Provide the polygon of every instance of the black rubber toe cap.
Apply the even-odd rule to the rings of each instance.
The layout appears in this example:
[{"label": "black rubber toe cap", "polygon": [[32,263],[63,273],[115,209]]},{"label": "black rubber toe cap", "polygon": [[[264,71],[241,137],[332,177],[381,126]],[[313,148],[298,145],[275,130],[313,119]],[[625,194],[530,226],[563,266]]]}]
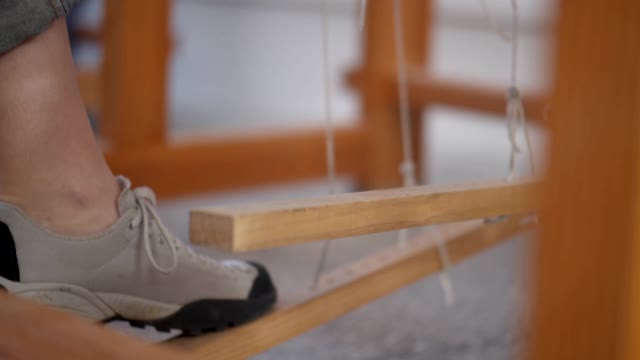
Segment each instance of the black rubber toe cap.
[{"label": "black rubber toe cap", "polygon": [[247,299],[201,299],[185,305],[172,315],[162,319],[142,321],[138,319],[126,319],[135,326],[151,325],[162,331],[169,329],[180,329],[186,334],[196,335],[204,332],[219,331],[226,328],[243,324],[253,320],[267,313],[275,304],[277,297],[277,293],[270,276],[265,267],[259,263],[249,262],[258,272]]},{"label": "black rubber toe cap", "polygon": [[255,280],[249,295],[249,299],[256,299],[266,297],[273,297],[274,302],[277,296],[277,292],[275,287],[267,270],[263,265],[255,262],[250,262],[248,263],[255,267],[258,272],[258,275]]}]

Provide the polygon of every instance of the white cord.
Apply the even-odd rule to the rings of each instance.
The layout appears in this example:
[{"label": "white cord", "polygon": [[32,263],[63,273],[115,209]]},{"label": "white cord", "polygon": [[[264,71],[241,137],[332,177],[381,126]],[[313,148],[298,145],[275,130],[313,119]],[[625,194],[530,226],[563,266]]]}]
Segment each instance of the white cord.
[{"label": "white cord", "polygon": [[[528,153],[531,175],[535,177],[535,167],[532,147],[521,96],[517,83],[518,58],[519,42],[519,12],[517,0],[511,0],[512,16],[512,23],[511,36],[507,39],[503,36],[503,32],[495,25],[494,28],[500,37],[511,44],[511,68],[510,85],[507,90],[507,108],[508,134],[511,145],[508,180],[511,181],[515,175],[515,161],[516,153],[520,152],[516,139],[519,128],[523,129],[525,139]],[[496,24],[495,19],[486,3],[486,0],[482,1],[489,23]],[[523,321],[528,321],[529,312],[529,308],[525,302],[523,311],[525,320]],[[499,221],[504,217],[498,217],[493,219],[485,219],[485,222]],[[538,222],[537,216],[533,215],[532,222]],[[545,110],[545,116],[549,112]]]},{"label": "white cord", "polygon": [[415,165],[412,152],[411,122],[408,95],[408,87],[406,63],[404,48],[404,38],[401,0],[394,0],[394,29],[398,84],[398,94],[400,114],[401,129],[403,153],[403,161],[400,167],[400,171],[403,177],[404,186],[414,186],[416,183],[415,170]]},{"label": "white cord", "polygon": [[[400,172],[403,178],[404,187],[415,186],[417,182],[415,174],[415,163],[412,151],[412,131],[410,115],[406,61],[404,50],[404,36],[401,0],[394,0],[394,10],[393,8],[394,21],[395,53],[397,66],[398,88],[398,96],[400,115],[403,155],[403,160],[400,166]],[[437,229],[431,229],[432,234],[437,240],[438,251],[443,265],[442,271],[440,274],[440,281],[447,306],[453,306],[455,301],[455,293],[448,273],[449,265],[449,256],[445,245]],[[398,243],[400,247],[407,247],[408,229],[403,229],[398,232]]]},{"label": "white cord", "polygon": [[335,193],[336,179],[336,166],[334,132],[332,108],[332,91],[331,82],[330,59],[329,39],[328,20],[327,7],[326,0],[323,0],[322,29],[323,74],[324,76],[324,98],[325,128],[326,132],[325,141],[326,157],[329,191],[331,194]]},{"label": "white cord", "polygon": [[484,14],[492,30],[493,30],[506,42],[511,42],[512,38],[510,34],[504,31],[500,26],[496,18],[490,8],[486,0],[481,0],[481,2]]},{"label": "white cord", "polygon": [[[415,169],[415,165],[412,152],[411,123],[408,99],[408,91],[406,67],[406,61],[404,51],[404,38],[402,12],[400,0],[394,0],[394,29],[398,84],[398,95],[400,114],[402,143],[403,151],[403,160],[400,166],[400,173],[402,174],[404,186],[413,186],[416,184]],[[406,247],[408,238],[408,229],[402,229],[398,231],[398,245],[403,248]]]},{"label": "white cord", "polygon": [[511,0],[512,16],[512,30],[511,42],[511,87],[517,87],[517,78],[518,56],[519,42],[520,38],[519,31],[519,11],[518,7],[517,0]]},{"label": "white cord", "polygon": [[439,256],[441,260],[442,266],[442,271],[439,277],[440,282],[442,290],[444,295],[445,303],[448,307],[454,306],[456,301],[456,297],[452,282],[448,273],[448,271],[451,265],[450,258],[446,247],[446,243],[444,242],[440,233],[437,229],[432,230],[432,234],[436,239]]},{"label": "white cord", "polygon": [[358,11],[358,24],[361,31],[363,30],[366,24],[366,18],[367,4],[368,6],[367,0],[359,0]]},{"label": "white cord", "polygon": [[523,131],[527,147],[531,175],[535,176],[535,167],[531,142],[521,95],[517,83],[519,42],[520,38],[519,33],[520,28],[519,23],[519,10],[517,0],[510,0],[512,11],[511,34],[507,35],[498,25],[496,19],[487,3],[487,0],[481,0],[485,15],[490,25],[502,40],[511,44],[510,85],[507,90],[507,104],[506,109],[508,132],[508,136],[511,146],[509,164],[508,180],[512,180],[515,176],[516,155],[522,151],[517,142],[517,136],[520,129],[524,130]]},{"label": "white cord", "polygon": [[[334,131],[332,113],[332,95],[330,65],[329,32],[328,27],[328,17],[326,0],[322,0],[322,41],[323,63],[324,85],[324,98],[325,126],[326,134],[325,139],[326,157],[328,181],[329,193],[334,194],[336,190],[336,176],[335,153]],[[325,240],[322,244],[322,248],[312,285],[312,290],[316,289],[321,276],[325,269],[330,246],[330,240]]]},{"label": "white cord", "polygon": [[[397,67],[398,87],[398,96],[400,115],[403,157],[403,161],[400,165],[400,172],[403,178],[403,186],[412,186],[416,185],[415,168],[412,151],[411,123],[408,96],[408,92],[406,62],[404,51],[404,38],[401,0],[394,0],[394,10],[393,8],[394,21],[395,51]],[[408,229],[401,229],[398,233],[398,243],[400,247],[406,247],[407,243],[408,233]]]},{"label": "white cord", "polygon": [[[402,15],[401,0],[394,0],[393,6],[393,13],[394,19],[393,23],[398,85],[398,100],[399,106],[402,143],[403,160],[399,169],[403,179],[403,187],[412,186],[416,185],[415,168],[412,151],[411,123],[408,96],[408,87],[404,41],[403,19]],[[400,247],[407,247],[408,229],[401,229],[398,233],[398,243]]]},{"label": "white cord", "polygon": [[509,179],[513,179],[515,175],[515,158],[516,154],[519,150],[516,141],[517,132],[520,127],[523,131],[527,147],[531,176],[535,176],[535,167],[531,142],[523,104],[522,99],[517,83],[519,39],[520,39],[519,30],[519,10],[517,0],[511,0],[512,16],[512,30],[511,53],[511,85],[508,90],[507,101],[507,113],[509,124],[510,138],[512,142],[509,175]]}]

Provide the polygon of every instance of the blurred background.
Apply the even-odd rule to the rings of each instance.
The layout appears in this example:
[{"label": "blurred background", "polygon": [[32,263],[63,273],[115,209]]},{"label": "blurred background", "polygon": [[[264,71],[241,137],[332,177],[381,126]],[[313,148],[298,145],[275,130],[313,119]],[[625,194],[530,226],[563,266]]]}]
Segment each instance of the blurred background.
[{"label": "blurred background", "polygon": [[[156,18],[137,21],[130,13],[138,6],[115,0],[85,0],[69,18],[80,83],[97,135],[103,139],[111,166],[132,177],[135,184],[155,187],[161,197],[160,212],[167,225],[181,238],[188,239],[188,210],[194,207],[328,194],[322,135],[325,122],[321,0],[192,0],[158,1],[167,11],[147,11]],[[523,318],[527,237],[517,238],[450,270],[458,298],[454,307],[446,307],[437,278],[431,277],[256,357],[263,359],[512,359],[520,352],[520,326]],[[470,101],[426,101],[411,107],[422,183],[454,182],[506,177],[510,146],[502,109],[510,72],[510,47],[489,26],[480,0],[426,0],[427,20],[405,13],[406,22],[425,26],[405,28],[411,82],[426,98],[437,91],[427,85],[434,83],[479,90],[467,94],[482,104],[460,107]],[[398,185],[397,159],[399,140],[394,125],[374,125],[388,121],[393,124],[398,109],[392,47],[373,49],[394,37],[382,10],[390,0],[327,0],[333,117],[338,131],[345,131],[345,146],[338,135],[339,192]],[[518,77],[523,94],[543,98],[549,83],[549,33],[554,17],[553,0],[519,0],[521,27]],[[266,263],[274,274],[281,294],[309,288],[322,245],[316,243],[240,255]],[[331,269],[394,243],[395,235],[387,233],[333,241],[328,264]],[[138,121],[136,107],[151,102],[163,134],[144,141],[117,136]],[[543,99],[532,112],[537,120],[530,122],[538,168],[543,168],[545,134],[541,127]],[[502,29],[509,30],[512,16],[509,0],[486,0]],[[153,72],[141,64],[128,66],[148,48]],[[161,335],[117,326],[122,329],[157,341]],[[518,172],[527,174],[526,153],[518,157]],[[171,172],[176,161],[188,166],[193,157],[193,168]],[[274,150],[260,141],[262,137],[285,148]],[[153,50],[148,38],[160,38],[159,50]],[[361,27],[361,10],[367,4],[366,26]],[[233,255],[200,248],[218,258]],[[274,174],[262,178],[272,165]],[[362,162],[362,169],[346,169]],[[153,62],[166,53],[166,61]],[[146,85],[144,75],[155,80]],[[159,100],[147,100],[157,92]],[[134,169],[146,169],[139,177]],[[130,97],[127,104],[117,96]],[[197,180],[179,180],[182,175]]]}]

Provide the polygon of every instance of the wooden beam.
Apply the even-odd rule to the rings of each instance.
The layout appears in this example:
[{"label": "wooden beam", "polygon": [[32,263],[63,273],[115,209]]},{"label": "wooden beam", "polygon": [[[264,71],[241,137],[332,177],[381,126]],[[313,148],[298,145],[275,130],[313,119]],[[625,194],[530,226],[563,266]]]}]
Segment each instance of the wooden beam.
[{"label": "wooden beam", "polygon": [[101,113],[102,136],[115,149],[127,150],[161,144],[165,142],[166,118],[166,86],[169,51],[169,30],[170,0],[110,0],[105,2],[105,17],[103,33],[104,58],[101,75],[102,96]]},{"label": "wooden beam", "polygon": [[[299,132],[289,132],[226,138],[213,138],[175,142],[168,145],[154,146],[122,152],[107,152],[106,157],[113,172],[130,177],[134,185],[147,185],[154,189],[160,198],[268,184],[305,179],[322,178],[326,173],[324,129]],[[347,175],[359,178],[363,168],[364,148],[364,131],[359,128],[336,129],[335,138],[338,175]]]},{"label": "wooden beam", "polygon": [[[380,252],[326,276],[320,283],[319,289],[312,293],[298,297],[297,301],[281,304],[271,313],[249,324],[217,334],[212,334],[194,338],[175,339],[170,345],[189,352],[195,359],[211,359],[232,360],[248,358],[339,317],[353,310],[434,273],[441,271],[442,266],[433,237],[425,234],[409,243],[406,249],[395,248]],[[480,221],[440,226],[440,237],[445,240],[452,263],[456,263],[481,252],[527,229],[528,225],[522,225],[518,217],[504,222],[486,225]]]},{"label": "wooden beam", "polygon": [[102,41],[103,34],[101,29],[95,29],[91,27],[85,26],[80,26],[74,30],[72,35],[76,40],[80,41],[84,41],[98,43]]},{"label": "wooden beam", "polygon": [[[403,158],[402,149],[402,140],[398,102],[398,91],[396,86],[391,97],[378,97],[373,88],[363,88],[361,92],[363,119],[368,129],[367,144],[367,156],[364,160],[367,166],[364,182],[366,189],[374,189],[400,186],[403,182],[398,168]],[[379,79],[385,79],[397,71],[394,32],[394,1],[372,1],[368,3],[363,43],[363,66],[366,81],[371,84],[377,84]],[[411,67],[426,67],[428,56],[430,38],[429,33],[432,15],[432,1],[418,0],[403,0],[401,4],[402,22],[404,37],[404,54],[407,65]],[[421,148],[422,142],[420,121],[422,113],[421,108],[410,108],[414,137],[417,141],[413,149],[416,160],[421,160]],[[423,163],[416,161],[417,174],[421,174]]]},{"label": "wooden beam", "polygon": [[593,360],[636,360],[640,358],[639,336],[640,306],[638,283],[638,266],[640,259],[638,230],[640,202],[640,44],[636,35],[640,33],[640,2],[631,0],[591,0],[575,1],[565,0],[560,3],[555,65],[555,83],[549,120],[550,140],[550,159],[544,187],[541,215],[543,222],[540,239],[535,247],[532,328],[526,332],[532,335],[530,346],[532,360],[563,360],[570,359]]},{"label": "wooden beam", "polygon": [[[637,341],[637,334],[640,334],[640,221],[635,221],[633,232],[633,241],[629,255],[633,260],[631,264],[630,275],[630,279],[628,285],[628,297],[626,301],[626,322],[623,326],[624,335],[623,342],[625,359],[640,359],[640,342]],[[636,188],[633,201],[635,203],[633,211],[635,219],[640,218],[640,189]],[[636,148],[635,169],[635,177],[636,181],[640,181],[640,154]],[[640,121],[640,114],[636,114],[636,121]],[[640,94],[637,94],[639,102],[640,100]],[[640,77],[638,82],[640,85]],[[640,134],[637,135],[640,139]]]},{"label": "wooden beam", "polygon": [[[438,79],[432,79],[423,75],[414,77],[409,83],[409,87],[410,101],[417,106],[442,105],[455,107],[489,113],[502,115],[506,113],[506,90],[467,84],[457,82]],[[538,94],[525,94],[523,96],[523,102],[526,113],[529,119],[541,121],[544,117],[544,110],[546,105],[546,101],[545,97]]]},{"label": "wooden beam", "polygon": [[152,345],[115,332],[85,319],[57,310],[14,297],[0,291],[0,358],[13,360],[58,359],[134,360],[143,359],[166,360],[191,359],[188,355],[182,354]]},{"label": "wooden beam", "polygon": [[191,211],[191,242],[201,245],[211,245],[225,250],[246,251],[294,244],[324,239],[329,239],[441,223],[452,222],[499,215],[530,212],[535,209],[535,184],[530,181],[509,182],[501,180],[458,184],[433,185],[343,194],[314,198],[246,205],[200,209]]},{"label": "wooden beam", "polygon": [[[505,90],[481,85],[472,85],[448,80],[431,78],[424,70],[413,70],[408,75],[409,98],[412,105],[419,108],[423,108],[434,105],[448,106],[494,114],[504,114],[506,110],[505,96]],[[364,87],[371,88],[365,91],[375,92],[377,98],[397,98],[397,78],[395,74],[389,75],[385,79],[380,79],[376,82],[366,78],[365,71],[357,70],[347,74],[346,81],[352,87],[364,91]],[[544,113],[547,102],[546,97],[539,94],[523,94],[524,105],[528,118],[538,121],[543,121]]]}]

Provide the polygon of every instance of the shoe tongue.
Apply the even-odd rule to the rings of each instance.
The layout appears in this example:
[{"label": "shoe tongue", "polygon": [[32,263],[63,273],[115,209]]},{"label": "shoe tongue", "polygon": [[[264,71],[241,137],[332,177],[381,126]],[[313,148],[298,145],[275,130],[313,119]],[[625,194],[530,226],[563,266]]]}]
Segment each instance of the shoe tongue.
[{"label": "shoe tongue", "polygon": [[116,179],[121,188],[121,192],[118,198],[117,203],[117,208],[119,216],[121,216],[127,211],[136,207],[136,200],[134,195],[131,189],[131,184],[130,180],[122,176],[118,176]]}]

